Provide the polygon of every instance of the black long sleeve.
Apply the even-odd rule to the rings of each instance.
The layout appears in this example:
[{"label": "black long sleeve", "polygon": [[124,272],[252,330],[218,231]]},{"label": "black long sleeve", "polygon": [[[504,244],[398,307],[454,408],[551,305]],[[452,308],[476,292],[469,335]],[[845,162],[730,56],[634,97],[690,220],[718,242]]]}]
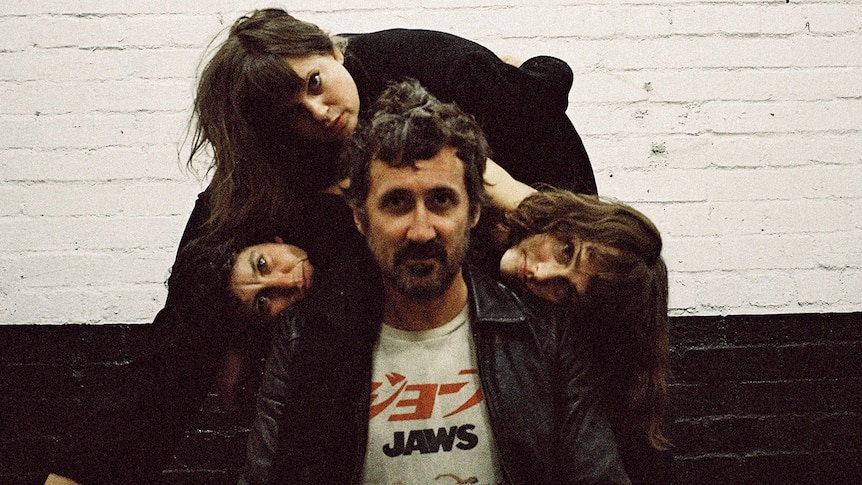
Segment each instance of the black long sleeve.
[{"label": "black long sleeve", "polygon": [[596,193],[597,189],[590,161],[580,136],[566,114],[568,95],[573,82],[573,72],[563,60],[545,56],[531,58],[518,67],[507,64],[486,48],[474,42],[446,33],[424,30],[393,29],[367,34],[346,34],[348,44],[345,65],[357,82],[363,106],[369,106],[389,83],[411,76],[444,102],[455,102],[463,109],[475,117],[485,133],[492,150],[492,158],[515,178],[530,185],[541,182],[583,193]]}]

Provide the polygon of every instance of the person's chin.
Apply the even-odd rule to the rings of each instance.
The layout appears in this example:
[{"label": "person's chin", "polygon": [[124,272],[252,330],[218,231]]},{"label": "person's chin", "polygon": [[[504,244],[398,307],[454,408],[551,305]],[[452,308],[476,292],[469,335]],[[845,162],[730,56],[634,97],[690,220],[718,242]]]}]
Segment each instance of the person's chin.
[{"label": "person's chin", "polygon": [[341,134],[344,139],[349,138],[355,130],[358,124],[358,117],[354,113],[346,112],[342,115],[346,117],[345,124],[344,128]]},{"label": "person's chin", "polygon": [[512,272],[510,268],[505,268],[501,266],[500,271],[500,279],[505,282],[511,285],[520,285],[521,283],[516,274]]},{"label": "person's chin", "polygon": [[508,249],[502,256],[500,262],[499,269],[501,276],[508,278],[512,278],[516,277],[518,269],[518,261],[512,249]]}]

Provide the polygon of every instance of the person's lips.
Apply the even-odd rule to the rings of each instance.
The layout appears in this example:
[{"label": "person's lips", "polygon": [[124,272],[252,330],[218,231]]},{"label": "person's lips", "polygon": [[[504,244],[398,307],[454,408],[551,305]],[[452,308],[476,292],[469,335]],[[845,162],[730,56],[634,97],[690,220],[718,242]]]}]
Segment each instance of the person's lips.
[{"label": "person's lips", "polygon": [[346,125],[347,121],[347,116],[343,111],[327,125],[327,128],[331,133],[336,134],[340,133]]},{"label": "person's lips", "polygon": [[527,261],[526,254],[524,254],[524,256],[519,267],[518,274],[518,278],[522,281],[526,281],[527,277]]},{"label": "person's lips", "polygon": [[308,260],[304,259],[298,263],[297,268],[299,275],[297,286],[301,293],[305,293],[310,290],[313,282],[313,267],[309,264],[307,266]]}]

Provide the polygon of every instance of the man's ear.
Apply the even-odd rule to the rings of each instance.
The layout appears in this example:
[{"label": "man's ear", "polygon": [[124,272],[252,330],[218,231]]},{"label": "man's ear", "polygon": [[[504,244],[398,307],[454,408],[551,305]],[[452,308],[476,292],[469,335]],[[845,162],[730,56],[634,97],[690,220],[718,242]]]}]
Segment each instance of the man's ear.
[{"label": "man's ear", "polygon": [[470,227],[473,228],[477,225],[480,218],[481,212],[481,204],[476,204],[475,212],[473,216],[473,220],[471,222]]},{"label": "man's ear", "polygon": [[363,235],[365,235],[365,231],[364,226],[362,222],[362,215],[357,207],[353,207],[353,216],[355,225],[358,231]]}]

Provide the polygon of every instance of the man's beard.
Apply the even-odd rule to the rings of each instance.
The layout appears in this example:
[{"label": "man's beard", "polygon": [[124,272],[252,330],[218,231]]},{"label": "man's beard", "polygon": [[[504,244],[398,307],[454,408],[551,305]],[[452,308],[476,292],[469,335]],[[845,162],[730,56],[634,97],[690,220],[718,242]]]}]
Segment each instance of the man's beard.
[{"label": "man's beard", "polygon": [[454,279],[459,273],[469,241],[469,229],[464,235],[464,244],[457,255],[449,255],[441,243],[435,240],[422,244],[409,243],[395,252],[392,266],[383,268],[383,277],[395,290],[412,300],[424,301],[433,299],[442,295],[451,285]]}]

